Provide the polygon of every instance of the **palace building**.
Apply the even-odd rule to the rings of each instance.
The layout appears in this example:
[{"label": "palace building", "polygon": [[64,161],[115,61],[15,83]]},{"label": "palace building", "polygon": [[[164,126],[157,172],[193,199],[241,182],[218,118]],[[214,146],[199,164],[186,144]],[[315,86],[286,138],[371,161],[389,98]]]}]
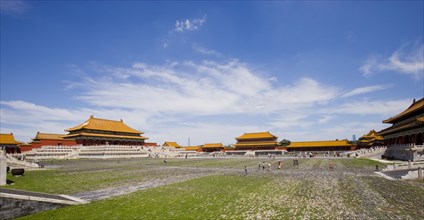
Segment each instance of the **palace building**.
[{"label": "palace building", "polygon": [[211,152],[220,151],[224,149],[224,145],[221,143],[207,143],[200,147],[200,151],[205,152]]},{"label": "palace building", "polygon": [[70,132],[62,138],[66,140],[74,139],[76,143],[84,146],[91,145],[103,145],[107,144],[114,145],[145,145],[145,140],[149,138],[142,136],[143,132],[134,129],[125,124],[122,119],[119,121],[96,118],[92,116],[87,120],[80,125],[64,130]]},{"label": "palace building", "polygon": [[5,148],[6,149],[6,153],[20,153],[19,144],[20,146],[21,142],[16,141],[14,137],[13,133],[9,133],[11,134],[0,134],[0,147],[1,149]]},{"label": "palace building", "polygon": [[289,146],[287,146],[287,150],[290,151],[344,151],[351,150],[354,146],[351,144],[346,140],[335,140],[333,141],[317,141],[297,142],[291,142]]},{"label": "palace building", "polygon": [[256,133],[245,133],[242,135],[236,138],[237,142],[238,143],[234,144],[235,150],[272,150],[277,149],[278,145],[277,141],[278,137],[274,135],[269,132],[258,132]]},{"label": "palace building", "polygon": [[358,146],[361,147],[366,147],[379,146],[384,145],[384,140],[382,136],[378,135],[376,131],[375,130],[371,130],[371,131],[359,138],[358,142]]},{"label": "palace building", "polygon": [[64,139],[64,136],[66,136],[66,134],[57,134],[45,133],[37,132],[36,136],[32,139],[33,141],[28,144],[22,145],[20,147],[21,151],[23,152],[32,150],[34,148],[39,148],[43,146],[71,146],[76,145],[76,141],[73,139]]},{"label": "palace building", "polygon": [[407,109],[395,116],[383,121],[383,123],[393,124],[392,126],[381,131],[377,134],[383,136],[384,142],[388,147],[383,157],[388,159],[409,160],[413,161],[417,156],[418,151],[422,154],[423,150],[424,126],[424,98],[417,101],[414,99],[412,104]]}]

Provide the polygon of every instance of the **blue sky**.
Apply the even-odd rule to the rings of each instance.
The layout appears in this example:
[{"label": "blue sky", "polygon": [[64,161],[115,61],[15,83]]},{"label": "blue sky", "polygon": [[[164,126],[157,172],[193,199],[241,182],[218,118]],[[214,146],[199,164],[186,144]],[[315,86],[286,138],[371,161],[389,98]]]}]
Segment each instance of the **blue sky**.
[{"label": "blue sky", "polygon": [[424,5],[423,1],[279,2],[154,2],[132,1],[1,1],[1,80],[0,125],[1,133],[13,132],[18,140],[27,142],[38,132],[59,133],[86,120],[90,115],[116,120],[122,119],[133,128],[143,131],[151,142],[175,141],[185,146],[189,137],[192,145],[214,142],[235,143],[234,138],[246,132],[268,131],[280,137],[295,141],[340,139],[358,137],[373,129],[379,130],[388,127],[382,121],[400,112],[409,106],[414,98],[419,99],[424,96]]}]

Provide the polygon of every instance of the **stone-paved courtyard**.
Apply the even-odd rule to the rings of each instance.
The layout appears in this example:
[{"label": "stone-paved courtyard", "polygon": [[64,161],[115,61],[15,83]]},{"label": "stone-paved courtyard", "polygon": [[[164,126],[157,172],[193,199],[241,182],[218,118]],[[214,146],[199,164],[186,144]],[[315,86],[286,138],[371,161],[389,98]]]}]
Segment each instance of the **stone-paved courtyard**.
[{"label": "stone-paved courtyard", "polygon": [[[166,164],[162,159],[99,160],[45,161],[47,169],[42,171],[29,171],[25,177],[10,177],[16,184],[8,187],[51,193],[67,194],[90,200],[90,204],[68,207],[36,214],[27,218],[53,219],[92,219],[96,218],[115,219],[139,218],[146,219],[424,219],[424,181],[387,180],[374,173],[375,165],[384,166],[376,162],[364,159],[314,158],[310,159],[284,158],[210,158],[208,159],[168,159]],[[277,169],[278,160],[283,160],[282,170]],[[293,160],[298,160],[299,166],[293,165]],[[273,167],[269,172],[268,163]],[[248,170],[245,176],[244,165]],[[265,170],[259,165],[265,164]]]}]

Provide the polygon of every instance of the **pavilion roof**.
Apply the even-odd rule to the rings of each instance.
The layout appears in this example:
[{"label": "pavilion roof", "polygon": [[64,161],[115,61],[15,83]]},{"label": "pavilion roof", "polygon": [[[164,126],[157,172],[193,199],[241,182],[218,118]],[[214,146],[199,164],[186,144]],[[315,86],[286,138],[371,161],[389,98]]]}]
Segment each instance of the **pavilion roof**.
[{"label": "pavilion roof", "polygon": [[0,134],[0,144],[4,145],[8,145],[21,144],[21,142],[19,142],[14,139],[14,135],[12,134]]},{"label": "pavilion roof", "polygon": [[98,130],[106,131],[121,132],[126,133],[143,134],[143,132],[141,132],[132,128],[131,128],[124,123],[122,119],[119,121],[105,119],[95,118],[92,115],[90,118],[80,125],[64,130],[69,132],[83,129]]},{"label": "pavilion roof", "polygon": [[383,137],[379,135],[378,134],[375,130],[371,130],[371,131],[360,138],[361,139],[372,139],[379,140],[383,140]]},{"label": "pavilion roof", "polygon": [[289,146],[286,146],[289,148],[294,147],[298,148],[300,147],[304,148],[313,147],[341,147],[352,146],[352,144],[349,144],[347,140],[332,140],[330,141],[316,141],[298,142],[291,142]]},{"label": "pavilion roof", "polygon": [[383,123],[394,123],[403,118],[412,115],[412,114],[421,111],[419,112],[424,113],[424,98],[422,98],[416,102],[414,98],[414,100],[412,104],[405,110],[397,115],[388,119],[384,120]]},{"label": "pavilion roof", "polygon": [[253,139],[270,138],[278,138],[278,137],[272,134],[268,131],[269,132],[263,132],[249,133],[245,133],[242,135],[234,139],[240,140],[241,139]]},{"label": "pavilion roof", "polygon": [[164,146],[174,147],[176,148],[180,148],[183,147],[175,142],[173,142],[165,141],[163,145]]},{"label": "pavilion roof", "polygon": [[234,144],[235,147],[246,146],[270,146],[277,145],[277,142],[273,141],[270,141],[266,142],[248,142],[238,143]]},{"label": "pavilion roof", "polygon": [[183,148],[187,151],[196,151],[201,147],[199,146],[188,146]]},{"label": "pavilion roof", "polygon": [[221,143],[208,143],[206,144],[205,144],[201,147],[204,148],[222,148],[225,146]]},{"label": "pavilion roof", "polygon": [[50,140],[61,140],[65,139],[63,137],[67,135],[65,134],[59,134],[43,133],[37,132],[36,136],[32,139],[35,140],[47,139]]}]

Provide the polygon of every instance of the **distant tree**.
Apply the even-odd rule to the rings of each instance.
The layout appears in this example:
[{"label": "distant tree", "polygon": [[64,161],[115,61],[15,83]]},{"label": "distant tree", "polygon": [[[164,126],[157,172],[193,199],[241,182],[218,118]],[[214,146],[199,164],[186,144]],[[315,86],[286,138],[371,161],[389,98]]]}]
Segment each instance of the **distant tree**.
[{"label": "distant tree", "polygon": [[283,139],[283,140],[279,142],[279,145],[283,147],[290,145],[291,141],[286,139]]}]

